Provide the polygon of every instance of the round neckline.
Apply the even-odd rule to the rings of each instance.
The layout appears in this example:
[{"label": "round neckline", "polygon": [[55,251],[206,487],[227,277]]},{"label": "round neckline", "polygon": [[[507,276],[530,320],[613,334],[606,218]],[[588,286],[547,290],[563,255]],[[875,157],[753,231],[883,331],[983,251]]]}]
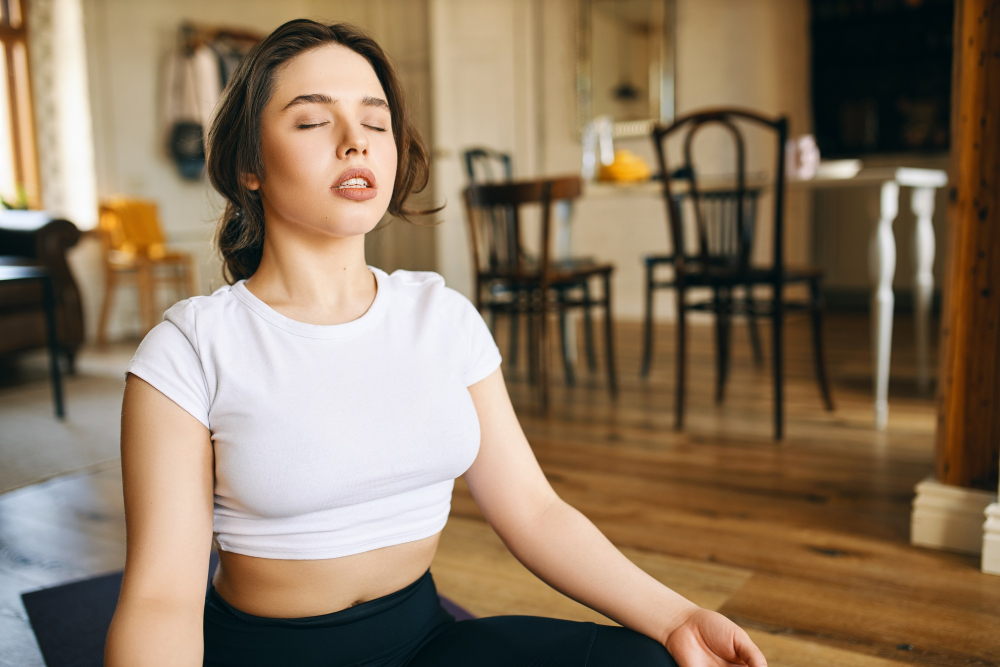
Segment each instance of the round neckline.
[{"label": "round neckline", "polygon": [[305,337],[326,339],[335,338],[343,338],[355,335],[371,327],[385,309],[389,296],[389,284],[388,275],[380,269],[370,265],[366,266],[375,277],[377,286],[375,298],[370,306],[360,317],[347,322],[329,325],[312,324],[292,319],[274,310],[250,291],[245,285],[245,278],[232,285],[232,293],[242,302],[258,315],[273,325],[291,333]]}]

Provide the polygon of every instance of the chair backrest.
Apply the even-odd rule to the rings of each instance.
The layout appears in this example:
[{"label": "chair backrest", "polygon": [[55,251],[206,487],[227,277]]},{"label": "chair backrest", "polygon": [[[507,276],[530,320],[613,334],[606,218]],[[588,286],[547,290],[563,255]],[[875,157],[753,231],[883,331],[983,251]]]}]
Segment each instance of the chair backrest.
[{"label": "chair backrest", "polygon": [[[679,275],[685,271],[685,236],[682,204],[687,199],[691,203],[698,243],[698,259],[703,267],[729,267],[735,274],[748,271],[756,224],[757,203],[761,194],[761,188],[747,188],[746,157],[746,143],[738,122],[743,121],[763,128],[773,134],[776,165],[772,175],[774,200],[773,221],[774,249],[772,270],[777,281],[783,271],[783,215],[785,156],[784,147],[787,136],[787,118],[770,119],[748,110],[730,108],[709,110],[682,116],[669,125],[655,125],[652,132],[667,211],[669,231],[674,247],[675,265]],[[732,141],[734,152],[733,184],[722,189],[704,188],[700,182],[693,156],[693,140],[700,130],[712,126],[721,127]],[[683,163],[677,168],[671,168],[667,159],[666,141],[673,135],[683,136]],[[676,181],[686,181],[687,190],[678,194],[674,191]]]},{"label": "chair backrest", "polygon": [[[743,205],[741,211],[737,203],[742,199],[736,189],[714,190],[701,190],[696,197],[691,191],[674,194],[683,217],[685,210],[690,210],[695,223],[695,228],[699,230],[699,240],[704,243],[704,248],[699,247],[699,259],[706,257],[713,266],[738,266],[744,259],[748,260],[753,244],[758,204],[762,191],[760,187],[745,189],[742,198]],[[685,202],[691,205],[685,208]]]},{"label": "chair backrest", "polygon": [[99,227],[103,232],[111,249],[129,253],[140,254],[155,258],[163,255],[165,239],[159,220],[156,202],[134,198],[116,197],[103,201],[99,207]]},{"label": "chair backrest", "polygon": [[[479,284],[492,279],[515,278],[535,278],[545,285],[551,263],[550,225],[552,205],[555,201],[576,199],[582,192],[582,179],[575,176],[537,179],[495,184],[472,184],[465,189],[464,194],[473,260]],[[520,207],[536,203],[542,208],[538,261],[528,261],[520,250],[523,245]]]},{"label": "chair backrest", "polygon": [[467,175],[470,183],[489,183],[508,182],[513,179],[511,158],[509,154],[485,147],[473,147],[463,152]]}]

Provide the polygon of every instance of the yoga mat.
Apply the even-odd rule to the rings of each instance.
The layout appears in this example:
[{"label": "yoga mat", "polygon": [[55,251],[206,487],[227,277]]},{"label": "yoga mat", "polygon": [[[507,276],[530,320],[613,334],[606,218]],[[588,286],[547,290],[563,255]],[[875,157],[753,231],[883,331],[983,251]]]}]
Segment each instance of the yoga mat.
[{"label": "yoga mat", "polygon": [[[23,594],[22,599],[47,667],[102,667],[105,641],[118,599],[123,572],[109,574]],[[458,620],[468,620],[475,616],[441,595],[442,606]],[[218,562],[218,554],[212,551],[206,588]]]}]

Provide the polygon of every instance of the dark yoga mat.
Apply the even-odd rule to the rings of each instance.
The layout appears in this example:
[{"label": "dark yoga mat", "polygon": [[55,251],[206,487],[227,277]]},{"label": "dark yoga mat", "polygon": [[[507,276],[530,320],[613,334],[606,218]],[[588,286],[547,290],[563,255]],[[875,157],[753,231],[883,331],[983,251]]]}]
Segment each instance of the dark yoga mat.
[{"label": "dark yoga mat", "polygon": [[[22,599],[47,667],[102,667],[106,635],[114,613],[122,581],[122,571],[23,594]],[[475,618],[469,612],[442,596],[442,606],[458,620]],[[208,572],[213,573],[218,562],[218,554],[213,551]],[[211,577],[211,573],[206,581],[206,589]]]}]

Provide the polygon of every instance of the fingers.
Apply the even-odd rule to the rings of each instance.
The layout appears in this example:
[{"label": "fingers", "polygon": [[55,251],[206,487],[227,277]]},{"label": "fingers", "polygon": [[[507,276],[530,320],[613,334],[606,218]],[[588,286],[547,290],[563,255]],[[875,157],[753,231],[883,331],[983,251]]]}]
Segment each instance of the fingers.
[{"label": "fingers", "polygon": [[753,642],[742,628],[739,628],[739,632],[735,633],[734,640],[734,647],[739,657],[745,662],[748,667],[767,667],[766,659],[763,654]]}]

